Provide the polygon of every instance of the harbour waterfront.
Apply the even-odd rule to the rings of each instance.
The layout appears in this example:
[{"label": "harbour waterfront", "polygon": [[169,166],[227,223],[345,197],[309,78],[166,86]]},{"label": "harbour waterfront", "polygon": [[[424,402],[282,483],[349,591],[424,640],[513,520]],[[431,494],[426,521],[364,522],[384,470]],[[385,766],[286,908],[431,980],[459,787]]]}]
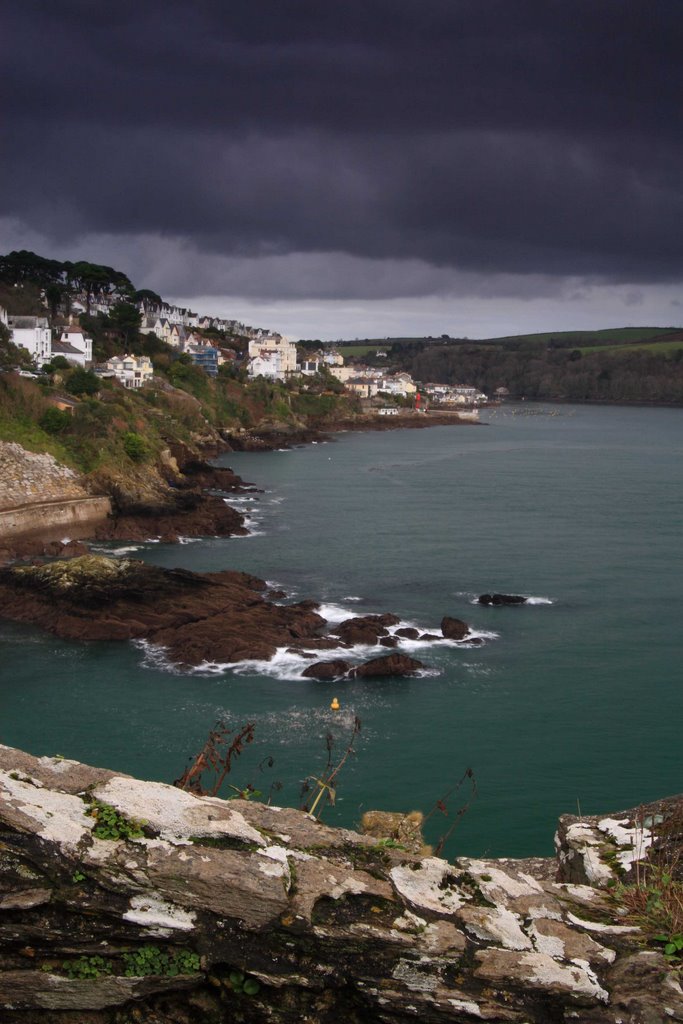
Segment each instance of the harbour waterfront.
[{"label": "harbour waterfront", "polygon": [[[178,776],[218,716],[256,723],[256,743],[233,773],[236,786],[251,781],[266,793],[273,779],[285,783],[274,801],[298,804],[298,781],[323,769],[326,732],[334,732],[340,754],[356,713],[364,723],[356,754],[340,777],[338,804],[325,815],[330,823],[353,825],[367,808],[426,811],[472,766],[480,795],[455,834],[446,852],[513,856],[549,853],[555,819],[563,811],[610,811],[680,790],[680,626],[683,412],[675,409],[512,405],[487,412],[488,426],[339,435],[335,441],[282,452],[230,454],[220,460],[263,489],[235,502],[249,515],[253,535],[168,545],[109,546],[120,553],[203,572],[235,567],[263,576],[295,597],[319,600],[339,617],[388,610],[425,629],[436,628],[445,614],[463,618],[490,637],[482,647],[424,646],[411,651],[434,671],[409,680],[322,683],[299,679],[301,666],[284,654],[273,664],[187,674],[168,670],[148,651],[126,644],[66,644],[31,628],[0,623],[3,652],[0,740],[36,753],[56,753],[166,782]],[[472,603],[477,594],[494,591],[525,594],[538,601],[520,608],[484,608]],[[430,838],[450,823],[437,815],[430,823]],[[272,771],[259,772],[258,762],[269,754],[276,760]],[[328,707],[338,695],[341,712]]]}]

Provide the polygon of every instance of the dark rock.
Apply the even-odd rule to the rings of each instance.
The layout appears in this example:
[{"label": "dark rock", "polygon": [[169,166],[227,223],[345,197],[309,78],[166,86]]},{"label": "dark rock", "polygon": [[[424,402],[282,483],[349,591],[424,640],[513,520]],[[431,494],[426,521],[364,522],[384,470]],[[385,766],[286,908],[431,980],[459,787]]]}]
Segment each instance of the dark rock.
[{"label": "dark rock", "polygon": [[447,616],[442,619],[441,626],[442,633],[445,638],[460,641],[466,637],[470,630],[468,624],[461,620]]},{"label": "dark rock", "polygon": [[419,641],[430,641],[439,640],[443,638],[436,634],[430,633],[422,633],[419,637]]},{"label": "dark rock", "polygon": [[403,627],[396,630],[394,635],[399,637],[416,640],[419,636],[419,632],[416,628],[412,627]]},{"label": "dark rock", "polygon": [[360,617],[355,617],[345,620],[334,628],[333,632],[341,638],[344,643],[351,645],[360,644],[365,645],[372,645],[377,643],[379,637],[388,635],[387,625],[393,625],[401,621],[396,616],[386,614],[382,615],[371,615]]},{"label": "dark rock", "polygon": [[306,668],[302,674],[305,677],[320,680],[331,680],[341,678],[348,674],[350,667],[349,663],[341,659],[318,662]]},{"label": "dark rock", "polygon": [[494,594],[484,594],[479,596],[478,603],[489,606],[517,605],[526,604],[526,597],[518,595],[509,595],[496,593]]},{"label": "dark rock", "polygon": [[324,646],[334,646],[336,641],[317,636],[326,621],[316,613],[314,601],[291,605],[275,605],[262,598],[265,582],[247,574],[229,571],[213,574],[198,574],[179,569],[170,570],[133,560],[86,556],[35,567],[18,567],[0,570],[0,613],[13,620],[37,623],[63,638],[81,640],[124,640],[142,637],[166,648],[171,659],[181,664],[196,665],[206,660],[222,662],[271,658],[278,647],[314,646],[322,639]]},{"label": "dark rock", "polygon": [[285,591],[278,589],[272,589],[267,592],[267,596],[269,600],[279,600],[284,598],[287,596]]},{"label": "dark rock", "polygon": [[348,672],[350,677],[369,678],[395,676],[408,676],[413,674],[424,666],[421,662],[404,654],[392,654],[371,659]]},{"label": "dark rock", "polygon": [[386,636],[379,639],[380,645],[389,648],[394,648],[398,646],[399,640],[394,636]]}]

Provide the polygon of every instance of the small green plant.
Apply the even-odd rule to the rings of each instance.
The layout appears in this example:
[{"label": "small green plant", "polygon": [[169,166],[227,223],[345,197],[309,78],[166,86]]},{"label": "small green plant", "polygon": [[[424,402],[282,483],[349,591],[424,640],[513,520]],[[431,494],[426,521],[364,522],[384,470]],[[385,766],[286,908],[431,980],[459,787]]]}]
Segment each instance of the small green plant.
[{"label": "small green plant", "polygon": [[147,823],[143,820],[129,819],[121,814],[113,806],[93,798],[86,813],[98,821],[92,831],[94,836],[101,839],[114,840],[139,838],[143,836],[143,826]]},{"label": "small green plant", "polygon": [[81,871],[77,869],[72,876],[72,882],[76,884],[86,880],[87,876]]},{"label": "small green plant", "polygon": [[76,960],[63,962],[62,969],[69,978],[83,980],[89,980],[98,978],[102,975],[108,975],[112,973],[112,969],[111,964],[98,955],[90,957],[82,956]]},{"label": "small green plant", "polygon": [[636,816],[635,825],[648,840],[642,858],[635,861],[632,867],[632,880],[624,881],[620,877],[610,889],[610,900],[617,909],[620,920],[637,925],[641,930],[644,940],[661,951],[674,971],[683,969],[683,875],[678,840],[683,828],[683,809],[676,805],[666,813],[645,816],[642,811]]},{"label": "small green plant", "polygon": [[150,975],[162,975],[171,977],[179,975],[195,973],[200,970],[200,956],[189,949],[182,949],[166,951],[157,946],[147,944],[132,952],[122,954],[125,967],[125,977],[142,977]]},{"label": "small green plant", "polygon": [[669,962],[676,968],[683,967],[683,933],[672,935],[658,935],[653,937],[653,942],[664,944],[662,952]]},{"label": "small green plant", "polygon": [[235,970],[230,972],[228,980],[231,988],[237,993],[252,996],[256,995],[260,989],[260,985],[257,980],[247,975],[241,971]]},{"label": "small green plant", "polygon": [[374,844],[375,848],[382,849],[395,849],[405,851],[407,848],[396,840],[391,838],[381,838]]}]

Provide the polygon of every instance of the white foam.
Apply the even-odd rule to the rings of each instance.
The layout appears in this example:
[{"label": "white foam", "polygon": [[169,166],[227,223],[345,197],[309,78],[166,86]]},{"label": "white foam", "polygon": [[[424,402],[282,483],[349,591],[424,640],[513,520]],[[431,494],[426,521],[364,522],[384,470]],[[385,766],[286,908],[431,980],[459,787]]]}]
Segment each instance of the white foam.
[{"label": "white foam", "polygon": [[343,598],[344,601],[351,602],[360,602],[364,599],[362,597],[350,595],[348,595]]},{"label": "white foam", "polygon": [[339,623],[349,618],[354,617],[354,613],[350,610],[343,607],[343,606],[332,603],[322,603],[319,607],[318,611],[329,623]]},{"label": "white foam", "polygon": [[178,544],[185,545],[202,541],[204,539],[201,537],[192,537],[182,536],[178,535]]},{"label": "white foam", "polygon": [[157,645],[145,640],[132,640],[133,645],[143,652],[143,656],[141,664],[144,668],[167,672],[176,675],[182,674],[181,670],[169,658],[165,648],[161,645]]},{"label": "white foam", "polygon": [[102,553],[108,556],[124,556],[140,550],[140,545],[131,545],[112,548],[101,545],[92,545],[91,550],[97,553]]},{"label": "white foam", "polygon": [[[524,599],[524,604],[529,605],[552,605],[554,602],[550,599],[545,597],[525,596]],[[476,595],[471,598],[469,603],[475,605],[480,605],[479,595]],[[488,607],[506,607],[505,603],[497,606],[492,605]],[[520,606],[512,604],[511,607]]]}]

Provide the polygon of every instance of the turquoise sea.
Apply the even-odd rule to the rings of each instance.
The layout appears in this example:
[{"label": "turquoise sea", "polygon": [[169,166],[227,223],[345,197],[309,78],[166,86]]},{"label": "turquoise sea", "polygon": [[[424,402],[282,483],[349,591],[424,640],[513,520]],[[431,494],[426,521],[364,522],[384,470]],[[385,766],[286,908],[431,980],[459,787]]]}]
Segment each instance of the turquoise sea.
[{"label": "turquoise sea", "polygon": [[[447,854],[532,855],[551,854],[555,821],[562,812],[608,812],[680,791],[682,746],[681,595],[683,584],[683,410],[519,404],[483,412],[487,425],[337,435],[335,441],[279,452],[229,455],[220,460],[264,490],[238,499],[253,529],[247,538],[210,539],[173,546],[109,547],[119,553],[205,572],[234,567],[262,576],[297,598],[316,598],[336,617],[388,610],[425,629],[437,629],[444,614],[466,619],[487,639],[481,647],[425,646],[414,652],[430,669],[420,679],[323,683],[298,678],[301,666],[285,655],[268,664],[188,674],[165,668],[153,655],[131,644],[72,644],[33,629],[1,621],[0,741],[40,754],[57,754],[167,782],[177,777],[220,717],[235,727],[254,721],[256,741],[236,764],[231,779],[238,788],[250,782],[267,794],[273,781],[284,784],[273,800],[298,806],[301,779],[319,774],[325,762],[325,736],[332,732],[340,756],[356,715],[363,721],[355,752],[340,775],[336,807],[326,809],[324,821],[352,826],[367,808],[428,811],[472,767],[479,793],[446,847]],[[522,608],[484,608],[471,602],[487,590],[520,593],[538,600]],[[438,812],[429,821],[429,838],[436,839],[451,821]],[[340,713],[329,710],[333,695],[341,701]]]}]

